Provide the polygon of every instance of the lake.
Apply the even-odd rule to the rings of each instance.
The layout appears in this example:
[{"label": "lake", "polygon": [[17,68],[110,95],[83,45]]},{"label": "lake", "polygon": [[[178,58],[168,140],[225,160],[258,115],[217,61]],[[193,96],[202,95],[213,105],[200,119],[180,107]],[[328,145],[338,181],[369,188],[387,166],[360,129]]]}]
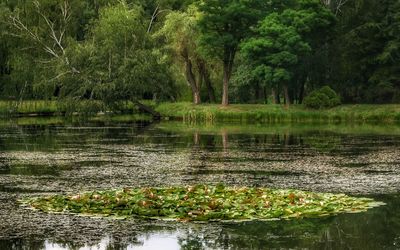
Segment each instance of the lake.
[{"label": "lake", "polygon": [[[400,125],[348,124],[186,124],[182,122],[167,121],[159,123],[130,121],[126,119],[103,119],[88,121],[74,121],[57,118],[24,118],[0,121],[0,249],[288,249],[400,249]],[[388,204],[363,213],[346,214],[318,219],[306,219],[262,222],[188,223],[159,221],[99,219],[59,214],[46,214],[21,208],[16,201],[25,197],[127,187],[190,185],[199,183],[224,184],[231,186],[252,186],[278,188],[292,188],[310,191],[341,193],[375,198]]]}]

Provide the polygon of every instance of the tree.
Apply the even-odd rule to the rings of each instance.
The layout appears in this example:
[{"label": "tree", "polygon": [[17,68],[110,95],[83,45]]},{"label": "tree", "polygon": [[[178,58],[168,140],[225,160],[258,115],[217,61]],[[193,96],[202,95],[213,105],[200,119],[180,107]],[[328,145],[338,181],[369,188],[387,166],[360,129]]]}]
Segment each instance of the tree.
[{"label": "tree", "polygon": [[[12,52],[14,57],[10,60],[11,69],[11,78],[16,86],[21,86],[19,92],[28,92],[37,93],[37,97],[44,98],[53,96],[54,92],[54,86],[52,87],[47,83],[49,79],[58,78],[55,69],[56,65],[64,64],[70,73],[79,72],[70,62],[70,58],[66,55],[66,51],[71,41],[84,36],[83,34],[78,35],[79,31],[83,30],[81,26],[81,20],[84,10],[84,2],[77,0],[36,0],[34,1],[18,1],[13,5],[8,6],[12,11],[7,18],[6,22],[8,23],[10,35],[19,40],[13,40],[15,47]],[[28,91],[24,89],[34,90],[38,91]]]},{"label": "tree", "polygon": [[375,59],[376,67],[368,81],[380,89],[385,88],[389,88],[388,95],[377,102],[385,102],[389,101],[396,102],[400,102],[400,66],[398,62],[400,61],[400,1],[387,1],[387,11],[385,16],[379,24],[381,31],[382,41],[384,41],[380,50]]},{"label": "tree", "polygon": [[202,15],[199,21],[199,26],[201,31],[200,40],[200,45],[205,53],[213,55],[221,61],[223,66],[223,84],[222,105],[228,105],[229,101],[228,93],[229,83],[232,73],[235,57],[242,40],[252,33],[250,28],[256,24],[268,4],[266,1],[258,0],[240,1],[242,0],[205,0],[198,5]]},{"label": "tree", "polygon": [[330,26],[333,21],[333,16],[329,11],[322,7],[318,1],[310,0],[303,0],[297,5],[287,9],[280,13],[273,13],[267,16],[255,29],[256,36],[247,39],[241,46],[243,53],[254,62],[254,71],[260,76],[268,82],[274,93],[281,87],[283,87],[286,104],[291,104],[290,85],[294,85],[293,81],[300,70],[301,62],[307,57],[311,55],[312,49],[316,47],[316,42],[315,33]]},{"label": "tree", "polygon": [[143,13],[140,6],[129,6],[123,2],[119,4],[101,9],[99,19],[94,23],[90,32],[90,38],[83,43],[75,43],[67,52],[67,56],[71,58],[71,62],[80,72],[69,72],[65,65],[60,65],[59,71],[62,95],[75,98],[102,99],[105,103],[112,104],[121,100],[128,100],[137,101],[142,98],[144,94],[148,93],[171,96],[172,81],[169,77],[168,67],[161,61],[158,54],[154,52],[151,38],[147,31],[147,27],[143,19]]},{"label": "tree", "polygon": [[[169,98],[173,96],[173,85],[167,64],[160,53],[154,50],[154,42],[147,31],[148,23],[142,7],[122,1],[38,0],[18,3],[8,18],[8,23],[13,28],[12,33],[19,39],[18,52],[12,58],[18,62],[13,65],[12,74],[20,68],[33,73],[32,77],[24,76],[25,82],[31,84],[38,93],[47,92],[49,97],[54,95],[61,99],[77,101],[85,99],[100,100],[110,106],[121,100],[129,100],[136,101],[146,95]],[[81,25],[91,24],[83,29]],[[27,67],[27,62],[34,66]]]},{"label": "tree", "polygon": [[334,39],[330,43],[330,51],[331,82],[341,93],[344,102],[353,102],[386,103],[399,101],[400,91],[399,75],[400,67],[398,63],[396,63],[399,59],[399,40],[398,36],[399,16],[399,3],[395,0],[383,1],[360,0],[348,2],[342,9],[339,16]]},{"label": "tree", "polygon": [[7,26],[4,21],[7,17],[9,15],[8,10],[4,4],[0,2],[0,95],[1,97],[4,92],[4,88],[8,81],[8,75],[10,74],[9,59],[9,55],[10,51],[8,41],[6,34]]},{"label": "tree", "polygon": [[184,64],[184,74],[188,84],[191,88],[193,97],[193,104],[201,104],[200,90],[201,88],[200,82],[195,73],[195,65],[196,61],[200,61],[201,59],[197,52],[197,47],[196,40],[198,32],[197,29],[195,12],[190,13],[188,12],[171,12],[166,18],[162,32],[167,39],[167,41],[174,53]]},{"label": "tree", "polygon": [[193,101],[194,104],[200,104],[201,100],[200,91],[201,91],[202,83],[205,83],[208,91],[210,101],[215,102],[215,96],[206,59],[199,53],[198,46],[198,40],[199,32],[197,24],[198,16],[198,11],[194,8],[190,8],[185,12],[172,12],[167,15],[164,25],[160,33],[161,34],[166,37],[168,46],[173,52],[173,58],[178,58],[177,62],[183,64],[185,78],[192,91]]}]

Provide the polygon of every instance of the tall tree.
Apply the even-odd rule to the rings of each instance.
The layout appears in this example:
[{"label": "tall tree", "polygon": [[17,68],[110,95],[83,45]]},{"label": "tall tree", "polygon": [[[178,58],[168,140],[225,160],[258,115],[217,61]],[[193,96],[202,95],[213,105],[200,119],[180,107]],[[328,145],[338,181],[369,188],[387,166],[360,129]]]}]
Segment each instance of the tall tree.
[{"label": "tall tree", "polygon": [[161,34],[166,37],[168,46],[173,53],[173,58],[177,58],[176,62],[183,64],[183,71],[187,82],[191,89],[193,98],[193,104],[201,104],[201,89],[203,82],[206,85],[210,101],[214,103],[215,99],[214,90],[210,78],[209,65],[204,57],[199,53],[198,44],[199,31],[197,26],[198,16],[197,9],[192,7],[185,12],[178,11],[172,12],[167,15],[164,25],[160,33]]},{"label": "tall tree", "polygon": [[399,2],[396,0],[359,0],[349,2],[343,7],[338,19],[335,36],[330,45],[330,57],[331,77],[332,83],[340,92],[345,102],[355,102],[384,103],[400,101],[399,66],[397,62],[399,59],[399,38],[398,33],[399,21]]},{"label": "tall tree", "polygon": [[198,23],[202,33],[200,37],[200,44],[203,50],[219,59],[222,63],[223,67],[223,84],[222,105],[229,105],[229,99],[228,94],[229,83],[232,73],[235,57],[239,47],[240,42],[251,34],[251,27],[256,24],[263,14],[263,10],[267,9],[268,5],[267,1],[257,0],[251,0],[247,1],[237,0],[205,0],[200,2],[199,9],[203,13]]},{"label": "tall tree", "polygon": [[332,24],[334,19],[330,11],[326,9],[317,0],[305,0],[297,2],[299,3],[279,13],[273,13],[269,15],[255,28],[256,36],[248,39],[242,44],[242,50],[249,60],[253,61],[255,73],[261,76],[268,82],[274,92],[281,87],[283,88],[286,104],[290,104],[292,100],[291,95],[296,81],[293,81],[300,76],[296,74],[301,71],[299,67],[311,53],[315,48],[320,40],[315,37],[316,34],[321,32]]},{"label": "tall tree", "polygon": [[123,100],[139,101],[146,93],[171,95],[172,82],[169,75],[168,68],[160,59],[158,54],[154,52],[151,38],[147,31],[147,26],[144,20],[143,11],[140,6],[128,6],[125,2],[101,9],[99,18],[93,25],[90,31],[90,38],[83,43],[75,43],[66,53],[71,58],[71,62],[80,72],[65,75],[62,70],[69,70],[64,67],[60,67],[62,76],[62,85],[61,93],[68,97],[99,99],[111,104]]}]

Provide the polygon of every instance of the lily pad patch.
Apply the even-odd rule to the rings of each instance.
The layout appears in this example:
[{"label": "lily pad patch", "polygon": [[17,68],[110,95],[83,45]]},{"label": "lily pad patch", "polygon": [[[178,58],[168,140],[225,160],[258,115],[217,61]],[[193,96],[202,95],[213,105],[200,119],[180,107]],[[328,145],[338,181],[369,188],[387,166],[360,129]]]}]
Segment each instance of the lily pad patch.
[{"label": "lily pad patch", "polygon": [[269,220],[299,218],[311,218],[336,215],[343,213],[354,213],[363,212],[371,208],[386,204],[368,198],[352,197],[344,194],[318,193],[295,190],[286,190],[263,188],[235,187],[226,187],[222,185],[198,185],[185,187],[149,188],[126,188],[119,190],[89,192],[73,195],[58,195],[25,199],[20,202],[25,207],[49,213],[71,213],[83,216],[124,218],[158,219],[188,221],[214,221],[237,220]]}]

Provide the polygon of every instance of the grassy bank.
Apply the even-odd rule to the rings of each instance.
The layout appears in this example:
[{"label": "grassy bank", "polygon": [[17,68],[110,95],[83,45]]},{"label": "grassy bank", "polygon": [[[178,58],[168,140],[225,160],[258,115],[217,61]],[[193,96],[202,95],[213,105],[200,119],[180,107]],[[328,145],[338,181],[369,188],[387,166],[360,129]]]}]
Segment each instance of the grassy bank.
[{"label": "grassy bank", "polygon": [[[355,122],[400,123],[400,104],[384,105],[344,105],[330,109],[324,110],[314,110],[308,109],[301,105],[294,105],[287,107],[280,105],[244,104],[235,104],[225,107],[215,104],[194,105],[190,103],[161,103],[157,105],[151,102],[145,102],[145,104],[154,108],[161,114],[164,119],[170,119],[183,120],[187,122],[237,122],[260,123],[289,122],[347,122],[351,123]],[[55,101],[48,101],[36,100],[34,101],[13,102],[11,101],[0,101],[0,116],[16,116],[57,115],[66,113],[93,116],[99,111],[104,111],[105,107],[100,101],[82,101],[78,103],[68,104]],[[120,110],[116,113],[135,114],[140,113],[131,102],[122,102],[112,110]]]},{"label": "grassy bank", "polygon": [[16,101],[0,101],[0,115],[12,115],[12,114],[16,115],[41,114],[50,114],[55,113],[59,111],[59,108],[56,101],[55,101],[33,100],[35,101],[24,101],[20,102]]},{"label": "grassy bank", "polygon": [[122,101],[111,108],[105,106],[103,102],[99,101],[91,100],[87,100],[76,102],[59,102],[55,101],[35,100],[25,100],[21,102],[17,101],[10,101],[0,100],[0,116],[23,116],[48,116],[64,114],[78,114],[90,116],[97,114],[99,112],[103,112],[108,109],[117,110],[117,113],[137,113],[134,105],[132,102],[128,102]]},{"label": "grassy bank", "polygon": [[160,112],[163,117],[173,119],[182,119],[189,122],[222,122],[227,121],[254,122],[372,122],[395,123],[400,122],[400,104],[386,105],[344,105],[330,109],[324,110],[315,110],[307,109],[301,105],[294,105],[287,107],[279,105],[243,104],[237,104],[226,107],[215,105],[206,104],[202,105],[194,105],[190,103],[163,103],[156,106],[156,111]]}]

